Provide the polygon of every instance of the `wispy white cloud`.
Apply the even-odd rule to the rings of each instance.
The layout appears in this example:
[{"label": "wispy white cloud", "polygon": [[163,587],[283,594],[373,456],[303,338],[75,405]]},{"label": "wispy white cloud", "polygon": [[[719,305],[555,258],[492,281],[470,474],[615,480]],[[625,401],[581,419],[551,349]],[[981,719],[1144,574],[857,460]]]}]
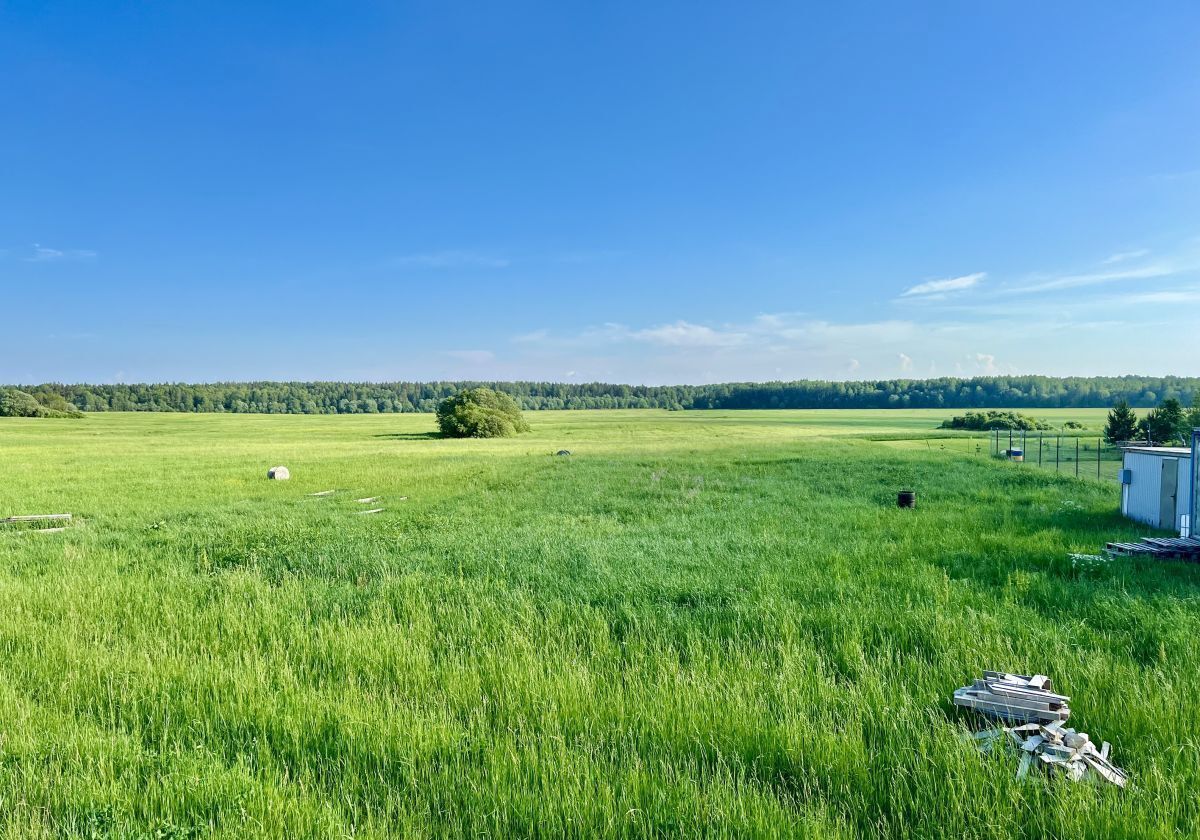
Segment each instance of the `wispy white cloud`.
[{"label": "wispy white cloud", "polygon": [[495,355],[493,351],[487,350],[452,350],[445,352],[445,355],[468,364],[479,365],[491,363],[495,360]]},{"label": "wispy white cloud", "polygon": [[787,352],[796,347],[857,346],[861,344],[885,344],[915,336],[916,326],[911,321],[891,320],[872,322],[837,323],[812,319],[793,313],[761,315],[746,323],[711,326],[681,320],[653,326],[637,328],[618,323],[608,323],[583,329],[575,333],[556,333],[546,328],[515,336],[512,340],[515,344],[546,348],[566,348],[652,345],[667,349],[703,349],[756,348],[766,352]]},{"label": "wispy white cloud", "polygon": [[1189,267],[1164,262],[1133,268],[1052,276],[1042,276],[1029,283],[1006,289],[1007,293],[1027,293],[1086,287],[1121,282],[1170,277],[1188,271]]},{"label": "wispy white cloud", "polygon": [[528,343],[532,344],[544,341],[551,336],[547,329],[540,329],[529,333],[517,335],[512,338],[512,341],[516,343]]},{"label": "wispy white cloud", "polygon": [[994,354],[976,353],[974,357],[975,364],[979,372],[986,375],[991,375],[999,372],[996,363],[996,358]]},{"label": "wispy white cloud", "polygon": [[927,281],[908,288],[900,296],[904,297],[943,295],[952,292],[962,291],[976,286],[987,276],[985,272],[978,272],[956,277]]},{"label": "wispy white cloud", "polygon": [[1195,169],[1171,171],[1167,172],[1155,173],[1147,177],[1150,181],[1165,182],[1170,182],[1184,180],[1188,180],[1200,177],[1200,168]]},{"label": "wispy white cloud", "polygon": [[1106,259],[1102,261],[1102,264],[1109,265],[1127,261],[1133,259],[1144,257],[1150,254],[1149,249],[1142,248],[1133,250],[1114,253]]},{"label": "wispy white cloud", "polygon": [[[957,372],[963,375],[1035,373],[1054,375],[1120,374],[1131,369],[1183,373],[1200,357],[1200,334],[1185,327],[1200,298],[1200,241],[1200,237],[1167,249],[1132,249],[1111,253],[1073,270],[1000,277],[982,272],[924,281],[905,290],[892,300],[910,317],[848,320],[796,312],[768,313],[724,323],[668,320],[638,324],[600,323],[575,329],[543,328],[514,337],[509,349],[514,357],[549,376],[560,376],[563,369],[575,370],[581,379],[659,383],[782,378],[880,378]],[[1127,341],[1110,340],[1118,327]]]},{"label": "wispy white cloud", "polygon": [[47,247],[37,244],[33,244],[33,253],[23,259],[28,262],[53,262],[73,260],[86,260],[96,258],[96,251],[83,249],[74,249],[64,250]]},{"label": "wispy white cloud", "polygon": [[1160,294],[1145,291],[1145,303],[1163,302],[1151,316],[1122,323],[1133,344],[1108,341],[1119,320],[1120,304],[1100,304],[1107,296],[1087,295],[1077,308],[1069,297],[1059,306],[1032,308],[1015,298],[987,315],[946,309],[921,310],[922,318],[909,320],[838,321],[814,318],[803,313],[771,313],[732,323],[702,324],[681,320],[643,326],[611,323],[571,330],[542,329],[522,335],[493,361],[497,367],[518,372],[518,378],[563,378],[565,369],[573,379],[656,383],[808,378],[882,378],[957,371],[964,375],[1034,373],[1057,375],[1124,372],[1132,368],[1183,371],[1200,350],[1199,343],[1173,326],[1186,321],[1188,307],[1168,304],[1190,302],[1193,291],[1200,298],[1200,286]]},{"label": "wispy white cloud", "polygon": [[1170,304],[1183,304],[1200,302],[1200,288],[1194,289],[1172,289],[1135,293],[1115,296],[1105,299],[1105,304],[1111,306]]},{"label": "wispy white cloud", "polygon": [[468,251],[456,251],[452,250],[402,255],[394,258],[389,262],[393,267],[402,268],[453,269],[478,268],[486,268],[493,269],[504,268],[510,265],[510,260],[499,256]]},{"label": "wispy white cloud", "polygon": [[[737,330],[717,329],[680,320],[672,323],[644,329],[627,331],[629,339],[665,346],[680,347],[732,347],[743,343],[748,339],[746,334]],[[619,331],[625,329],[610,324]]]}]

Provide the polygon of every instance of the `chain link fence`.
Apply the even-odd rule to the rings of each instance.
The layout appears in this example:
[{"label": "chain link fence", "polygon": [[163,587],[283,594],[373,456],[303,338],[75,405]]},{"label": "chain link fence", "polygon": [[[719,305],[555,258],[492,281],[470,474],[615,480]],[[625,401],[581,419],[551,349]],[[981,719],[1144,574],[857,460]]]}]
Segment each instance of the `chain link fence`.
[{"label": "chain link fence", "polygon": [[1105,481],[1118,481],[1122,462],[1123,450],[1093,433],[1076,433],[1010,430],[995,430],[991,436],[991,454],[996,457],[1082,479]]}]

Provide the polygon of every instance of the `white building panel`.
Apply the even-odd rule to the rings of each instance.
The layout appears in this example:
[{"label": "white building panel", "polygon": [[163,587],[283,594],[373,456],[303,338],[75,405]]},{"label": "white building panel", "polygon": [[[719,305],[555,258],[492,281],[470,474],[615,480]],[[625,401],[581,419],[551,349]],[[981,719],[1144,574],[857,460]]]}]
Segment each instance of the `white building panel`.
[{"label": "white building panel", "polygon": [[[1122,466],[1130,472],[1129,483],[1122,486],[1122,511],[1127,517],[1149,525],[1178,533],[1183,517],[1190,510],[1191,468],[1191,453],[1187,448],[1132,448],[1125,451]],[[1168,478],[1172,469],[1176,471],[1176,476],[1170,487],[1163,487],[1164,466],[1167,462]]]}]

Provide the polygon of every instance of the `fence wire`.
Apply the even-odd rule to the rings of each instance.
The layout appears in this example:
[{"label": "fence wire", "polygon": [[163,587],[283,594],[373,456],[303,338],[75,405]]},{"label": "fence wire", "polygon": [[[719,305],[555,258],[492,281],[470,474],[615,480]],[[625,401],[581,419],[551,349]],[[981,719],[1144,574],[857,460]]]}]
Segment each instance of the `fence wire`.
[{"label": "fence wire", "polygon": [[1038,432],[995,430],[990,439],[992,456],[1078,478],[1102,481],[1119,481],[1123,450],[1098,436],[1052,432]]}]

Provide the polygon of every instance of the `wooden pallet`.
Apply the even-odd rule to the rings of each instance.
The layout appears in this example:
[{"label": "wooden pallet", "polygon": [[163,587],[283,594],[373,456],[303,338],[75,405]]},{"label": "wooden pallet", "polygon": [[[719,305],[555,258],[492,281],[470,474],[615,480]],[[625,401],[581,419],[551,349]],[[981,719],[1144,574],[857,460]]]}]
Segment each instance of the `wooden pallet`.
[{"label": "wooden pallet", "polygon": [[1200,540],[1193,538],[1162,538],[1146,537],[1137,543],[1115,542],[1106,544],[1105,552],[1111,556],[1121,556],[1144,557],[1152,559],[1167,559],[1200,562]]}]

